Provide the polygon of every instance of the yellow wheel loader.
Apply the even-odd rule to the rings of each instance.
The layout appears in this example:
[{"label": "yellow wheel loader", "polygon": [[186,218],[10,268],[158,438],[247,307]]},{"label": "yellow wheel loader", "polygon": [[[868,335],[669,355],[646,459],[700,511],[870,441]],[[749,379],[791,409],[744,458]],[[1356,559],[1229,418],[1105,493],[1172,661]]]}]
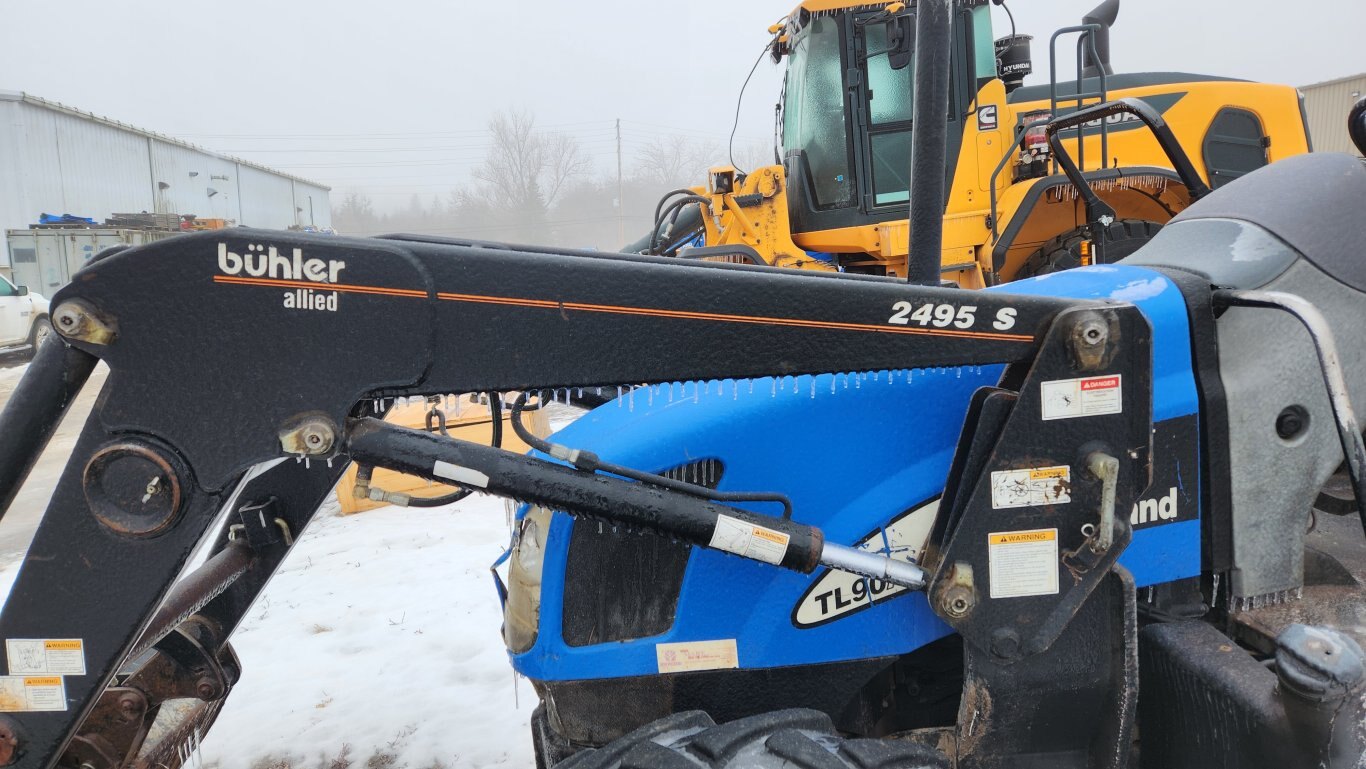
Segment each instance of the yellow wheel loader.
[{"label": "yellow wheel loader", "polygon": [[[1031,37],[1014,33],[994,40],[990,6],[1004,0],[959,0],[953,4],[949,107],[942,128],[947,138],[941,279],[972,288],[1129,255],[1202,194],[1273,161],[1311,150],[1299,94],[1292,87],[1176,72],[1112,73],[1108,29],[1117,17],[1119,0],[1108,0],[1085,16],[1082,24],[1055,31],[1048,44],[1049,83],[1022,86],[1031,69]],[[653,231],[624,251],[790,267],[906,277],[910,238],[908,228],[916,3],[806,0],[771,29],[770,55],[787,66],[778,112],[782,163],[745,173],[731,166],[711,169],[706,186],[674,191],[660,201]],[[1055,134],[1103,204],[1088,222],[1086,201],[1059,167],[1045,129],[1048,123],[1112,100],[1132,106]],[[1062,60],[1076,67],[1074,80],[1058,82]]]}]

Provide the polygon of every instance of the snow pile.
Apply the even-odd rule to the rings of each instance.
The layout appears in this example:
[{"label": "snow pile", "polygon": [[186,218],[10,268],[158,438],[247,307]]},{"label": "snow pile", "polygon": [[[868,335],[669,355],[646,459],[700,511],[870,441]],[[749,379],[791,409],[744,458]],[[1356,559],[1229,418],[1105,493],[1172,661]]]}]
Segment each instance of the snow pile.
[{"label": "snow pile", "polygon": [[429,510],[384,508],[347,517],[327,516],[315,520],[233,638],[244,673],[202,746],[204,765],[232,769],[269,765],[324,769],[346,749],[356,768],[530,766],[535,762],[527,724],[536,699],[528,683],[520,682],[520,704],[500,634],[501,612],[488,568],[508,542],[508,531],[503,501],[479,495],[448,507]]}]

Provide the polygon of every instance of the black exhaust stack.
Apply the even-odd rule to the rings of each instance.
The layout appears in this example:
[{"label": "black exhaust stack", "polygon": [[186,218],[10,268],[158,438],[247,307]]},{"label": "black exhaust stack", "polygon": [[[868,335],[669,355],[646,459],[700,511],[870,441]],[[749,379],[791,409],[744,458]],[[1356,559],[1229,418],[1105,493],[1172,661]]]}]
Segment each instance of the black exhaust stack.
[{"label": "black exhaust stack", "polygon": [[1105,0],[1102,3],[1083,17],[1083,24],[1098,24],[1100,29],[1093,31],[1095,59],[1092,58],[1090,47],[1084,47],[1084,77],[1096,77],[1103,71],[1107,76],[1113,74],[1110,59],[1109,30],[1115,22],[1119,10],[1120,0]]},{"label": "black exhaust stack", "polygon": [[951,28],[953,0],[920,0],[916,7],[916,48],[910,182],[907,282],[924,285],[939,285],[941,281],[941,259],[943,218],[945,210],[947,123],[949,104],[949,70],[951,59]]}]

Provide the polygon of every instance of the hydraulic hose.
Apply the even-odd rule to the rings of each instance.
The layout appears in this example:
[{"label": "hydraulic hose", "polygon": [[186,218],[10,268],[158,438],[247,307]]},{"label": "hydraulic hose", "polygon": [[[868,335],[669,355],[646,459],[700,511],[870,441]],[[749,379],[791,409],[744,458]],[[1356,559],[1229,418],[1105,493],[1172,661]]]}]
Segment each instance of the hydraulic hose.
[{"label": "hydraulic hose", "polygon": [[[431,508],[443,506],[463,500],[473,493],[473,489],[463,487],[449,494],[430,498],[412,497],[409,502],[408,507]],[[492,420],[491,425],[491,445],[496,448],[501,448],[503,435],[502,416],[502,403],[500,394],[496,392],[487,392]],[[445,432],[443,423],[443,434]]]},{"label": "hydraulic hose", "polygon": [[532,434],[521,422],[522,411],[539,409],[540,404],[530,408],[525,404],[529,393],[523,392],[512,404],[510,421],[518,437],[534,449],[555,458],[568,462],[578,469],[593,472],[603,472],[708,500],[724,502],[769,502],[779,504],[783,507],[783,518],[790,520],[792,515],[791,501],[784,495],[767,492],[724,492],[603,461],[593,453],[548,442]]},{"label": "hydraulic hose", "polygon": [[697,223],[701,225],[701,206],[709,205],[710,201],[706,198],[695,194],[690,194],[672,202],[656,220],[653,231],[654,235],[650,245],[650,254],[659,254],[661,249],[672,235],[673,228],[679,217],[686,207],[692,204],[699,205]]}]

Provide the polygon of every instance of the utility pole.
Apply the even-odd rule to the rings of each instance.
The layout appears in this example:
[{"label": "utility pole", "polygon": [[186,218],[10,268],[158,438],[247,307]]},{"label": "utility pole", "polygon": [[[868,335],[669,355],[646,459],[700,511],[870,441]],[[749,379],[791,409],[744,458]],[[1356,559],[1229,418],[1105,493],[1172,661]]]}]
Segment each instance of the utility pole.
[{"label": "utility pole", "polygon": [[617,201],[619,231],[618,246],[624,245],[624,195],[622,165],[621,119],[616,118],[616,144],[618,192]]}]

